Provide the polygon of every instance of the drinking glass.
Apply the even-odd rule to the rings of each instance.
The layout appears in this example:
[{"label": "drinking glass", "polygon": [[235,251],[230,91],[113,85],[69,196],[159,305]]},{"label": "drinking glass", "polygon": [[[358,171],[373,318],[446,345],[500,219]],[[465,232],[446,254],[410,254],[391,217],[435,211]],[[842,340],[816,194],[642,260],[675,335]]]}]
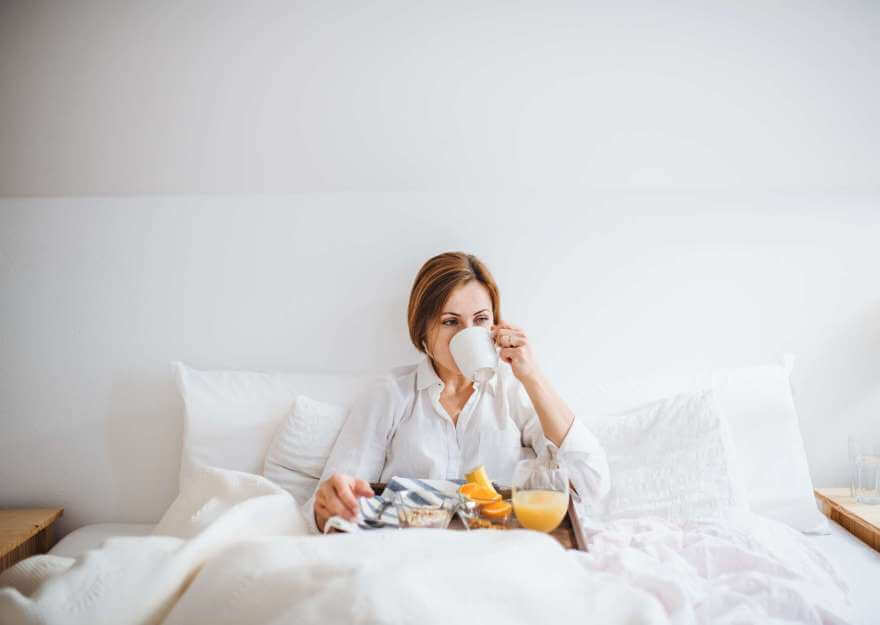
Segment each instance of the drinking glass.
[{"label": "drinking glass", "polygon": [[867,435],[858,435],[854,434],[849,436],[848,442],[851,473],[851,494],[859,503],[870,504],[880,504],[880,437]]},{"label": "drinking glass", "polygon": [[512,502],[514,513],[520,525],[526,528],[544,532],[551,532],[560,524],[568,509],[569,501],[569,478],[567,470],[554,454],[518,461],[512,479]]}]

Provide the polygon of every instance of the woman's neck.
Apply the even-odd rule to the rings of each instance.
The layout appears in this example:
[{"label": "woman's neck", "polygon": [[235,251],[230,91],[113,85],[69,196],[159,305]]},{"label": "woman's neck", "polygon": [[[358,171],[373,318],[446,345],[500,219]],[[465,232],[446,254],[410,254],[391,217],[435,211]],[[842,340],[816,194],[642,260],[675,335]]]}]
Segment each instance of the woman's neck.
[{"label": "woman's neck", "polygon": [[444,389],[447,393],[454,394],[462,391],[467,387],[471,386],[471,382],[464,376],[459,373],[454,372],[440,365],[432,359],[429,360],[438,376],[444,384]]}]

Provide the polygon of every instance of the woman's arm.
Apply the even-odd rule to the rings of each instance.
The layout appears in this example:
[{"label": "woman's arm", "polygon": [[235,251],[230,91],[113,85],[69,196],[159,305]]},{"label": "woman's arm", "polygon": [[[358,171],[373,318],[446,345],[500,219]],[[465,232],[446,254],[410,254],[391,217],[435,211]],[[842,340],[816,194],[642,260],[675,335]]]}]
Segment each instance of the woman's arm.
[{"label": "woman's arm", "polygon": [[499,356],[511,366],[511,370],[525,389],[540,420],[545,437],[557,446],[561,445],[576,417],[540,370],[536,361],[530,341],[523,328],[504,322],[500,322],[493,326],[492,335],[495,342],[501,348]]},{"label": "woman's arm", "polygon": [[524,385],[513,383],[509,396],[509,402],[514,420],[520,425],[523,444],[532,448],[538,456],[546,451],[547,445],[554,445],[564,453],[564,458],[571,470],[570,476],[576,491],[580,494],[595,499],[602,499],[610,489],[610,474],[605,452],[598,440],[589,430],[586,425],[569,412],[571,420],[567,431],[558,443],[545,434],[543,423]]},{"label": "woman's arm", "polygon": [[540,420],[544,436],[557,447],[561,446],[575,420],[575,415],[554,389],[547,378],[539,373],[521,382]]},{"label": "woman's arm", "polygon": [[539,369],[529,340],[522,328],[503,322],[493,327],[493,339],[501,347],[500,357],[509,364],[519,383],[509,401],[523,435],[523,443],[530,446],[540,455],[548,443],[554,445],[566,454],[572,469],[571,476],[578,492],[583,495],[589,494],[596,498],[603,498],[610,489],[610,478],[606,455],[599,442],[583,423],[576,419],[574,414]]}]

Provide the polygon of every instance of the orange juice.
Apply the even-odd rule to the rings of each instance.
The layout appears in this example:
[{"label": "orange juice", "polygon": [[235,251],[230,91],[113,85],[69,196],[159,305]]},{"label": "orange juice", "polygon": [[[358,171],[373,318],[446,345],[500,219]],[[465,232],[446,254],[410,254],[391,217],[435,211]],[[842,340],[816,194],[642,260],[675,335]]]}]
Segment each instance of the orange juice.
[{"label": "orange juice", "polygon": [[549,532],[555,529],[562,520],[568,510],[568,493],[548,490],[519,490],[514,493],[512,500],[514,511],[519,522],[524,527],[538,531]]}]

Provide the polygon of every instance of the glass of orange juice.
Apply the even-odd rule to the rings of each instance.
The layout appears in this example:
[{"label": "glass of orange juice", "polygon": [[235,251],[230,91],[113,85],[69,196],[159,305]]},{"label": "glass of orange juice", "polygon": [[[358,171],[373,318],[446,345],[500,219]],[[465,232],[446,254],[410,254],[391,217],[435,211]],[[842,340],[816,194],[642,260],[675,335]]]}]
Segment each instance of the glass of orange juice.
[{"label": "glass of orange juice", "polygon": [[569,503],[568,473],[555,454],[532,459],[522,460],[516,465],[512,480],[512,503],[514,512],[520,525],[526,528],[544,532],[551,532],[560,524],[567,512]]}]

